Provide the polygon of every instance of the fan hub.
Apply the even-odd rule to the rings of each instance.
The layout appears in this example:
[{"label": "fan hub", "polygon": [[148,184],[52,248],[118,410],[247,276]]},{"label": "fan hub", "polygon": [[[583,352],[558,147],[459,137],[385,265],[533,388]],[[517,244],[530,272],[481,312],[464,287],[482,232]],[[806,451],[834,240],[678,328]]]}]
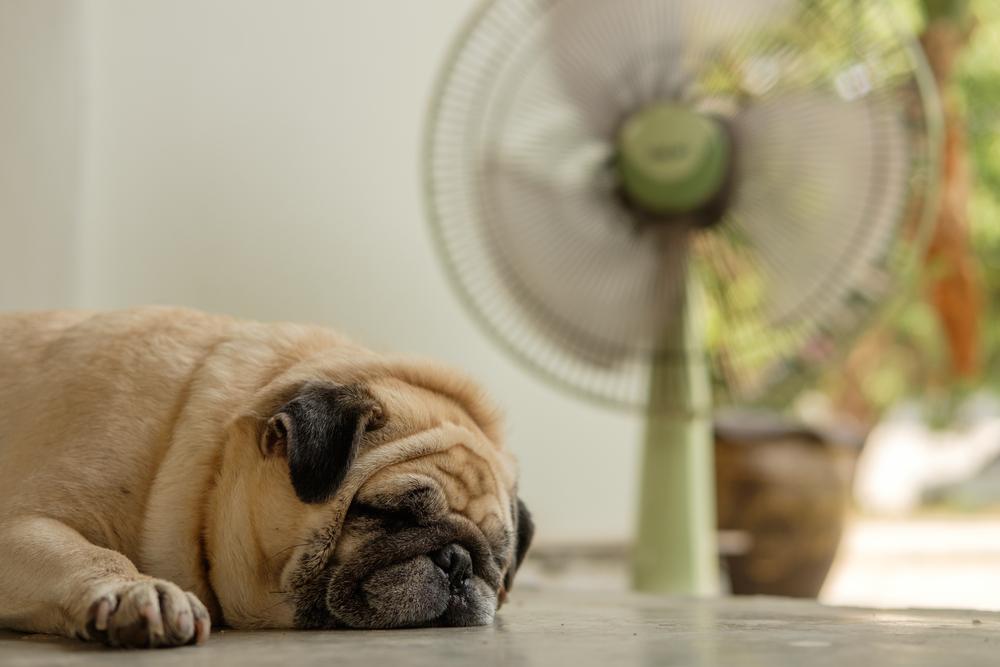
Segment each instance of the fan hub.
[{"label": "fan hub", "polygon": [[648,107],[629,118],[623,125],[618,138],[618,169],[624,193],[629,200],[643,211],[657,215],[678,215],[698,213],[723,194],[729,176],[732,151],[729,135],[720,121],[673,103],[660,103]]}]

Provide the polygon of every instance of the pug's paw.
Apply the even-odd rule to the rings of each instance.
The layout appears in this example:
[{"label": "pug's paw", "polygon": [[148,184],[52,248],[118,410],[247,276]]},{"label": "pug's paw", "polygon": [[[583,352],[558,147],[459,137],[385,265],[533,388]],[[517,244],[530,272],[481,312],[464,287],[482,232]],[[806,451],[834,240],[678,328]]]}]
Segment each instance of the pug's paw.
[{"label": "pug's paw", "polygon": [[195,643],[200,644],[207,640],[212,625],[208,611],[197,597],[164,580],[145,579],[104,586],[91,603],[87,614],[85,638],[104,642],[112,646],[131,648],[146,648],[180,646]]}]

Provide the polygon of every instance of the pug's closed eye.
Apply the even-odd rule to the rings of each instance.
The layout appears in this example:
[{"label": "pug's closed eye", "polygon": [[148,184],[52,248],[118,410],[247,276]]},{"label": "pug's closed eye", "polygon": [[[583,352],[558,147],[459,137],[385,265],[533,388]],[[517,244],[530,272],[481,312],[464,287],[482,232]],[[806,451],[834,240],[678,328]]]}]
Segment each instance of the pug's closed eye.
[{"label": "pug's closed eye", "polygon": [[359,498],[352,504],[350,512],[358,516],[377,520],[389,530],[396,530],[407,527],[427,525],[440,518],[448,510],[443,495],[437,490],[430,487],[419,487],[394,496],[381,494],[366,498]]},{"label": "pug's closed eye", "polygon": [[386,531],[394,532],[410,527],[426,525],[427,521],[425,517],[407,507],[386,508],[362,502],[355,501],[349,511],[349,518],[353,518],[374,521]]}]

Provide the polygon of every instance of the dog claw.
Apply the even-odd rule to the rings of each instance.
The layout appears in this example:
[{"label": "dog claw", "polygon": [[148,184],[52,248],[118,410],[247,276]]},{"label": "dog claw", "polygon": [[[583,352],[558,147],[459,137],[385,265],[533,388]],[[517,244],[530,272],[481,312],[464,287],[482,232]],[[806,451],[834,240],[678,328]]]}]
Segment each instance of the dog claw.
[{"label": "dog claw", "polygon": [[199,618],[196,623],[196,630],[195,643],[199,645],[203,644],[207,641],[211,631],[211,621],[207,618]]},{"label": "dog claw", "polygon": [[164,634],[164,629],[163,620],[160,611],[159,606],[154,604],[148,604],[143,607],[140,614],[146,621],[150,633],[155,636],[159,637]]},{"label": "dog claw", "polygon": [[113,601],[108,598],[103,598],[98,604],[95,615],[94,626],[97,631],[106,631],[108,628],[108,620],[113,610]]},{"label": "dog claw", "polygon": [[194,635],[191,641],[198,645],[205,643],[208,639],[211,632],[211,619],[205,607],[190,591],[187,595],[191,603],[191,611],[193,615],[194,625]]}]

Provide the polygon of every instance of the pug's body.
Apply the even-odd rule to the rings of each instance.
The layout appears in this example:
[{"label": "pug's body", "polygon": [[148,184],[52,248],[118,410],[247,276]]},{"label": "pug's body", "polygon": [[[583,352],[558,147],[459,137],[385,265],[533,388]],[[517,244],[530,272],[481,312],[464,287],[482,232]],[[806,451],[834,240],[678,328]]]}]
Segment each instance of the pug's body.
[{"label": "pug's body", "polygon": [[290,324],[266,325],[171,308],[146,308],[110,313],[64,311],[0,316],[0,627],[57,634],[127,646],[171,646],[205,640],[212,622],[242,628],[391,627],[489,623],[531,538],[530,518],[516,498],[514,463],[501,446],[495,414],[478,390],[464,378],[437,365],[379,356],[324,329]]}]

